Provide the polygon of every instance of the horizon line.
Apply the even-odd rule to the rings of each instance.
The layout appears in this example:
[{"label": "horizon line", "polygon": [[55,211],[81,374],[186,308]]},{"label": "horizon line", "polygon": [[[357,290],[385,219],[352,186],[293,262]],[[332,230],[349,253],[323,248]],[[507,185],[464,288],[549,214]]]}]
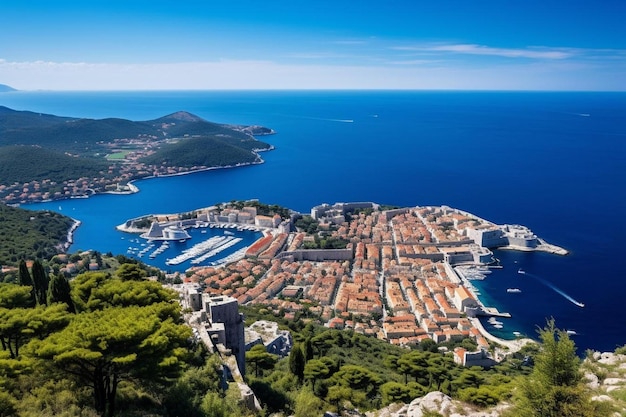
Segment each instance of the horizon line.
[{"label": "horizon line", "polygon": [[6,94],[23,92],[26,93],[76,93],[139,92],[477,92],[544,93],[626,93],[626,89],[622,90],[582,89],[501,89],[495,88],[491,89],[455,88],[350,88],[234,88],[214,89],[208,88],[200,88],[196,89],[182,88],[171,88],[155,89],[151,88],[139,89],[31,89],[17,89],[5,84],[0,84],[12,89],[5,91],[0,91],[0,94]]}]

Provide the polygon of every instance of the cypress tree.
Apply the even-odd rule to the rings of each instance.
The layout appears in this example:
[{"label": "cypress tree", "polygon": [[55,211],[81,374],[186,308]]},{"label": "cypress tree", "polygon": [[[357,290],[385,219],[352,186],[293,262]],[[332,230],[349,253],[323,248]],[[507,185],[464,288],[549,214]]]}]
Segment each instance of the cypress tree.
[{"label": "cypress tree", "polygon": [[49,286],[47,295],[47,299],[48,305],[55,303],[63,303],[67,304],[69,313],[74,313],[76,312],[74,304],[71,297],[71,291],[69,283],[65,277],[59,274],[52,277]]},{"label": "cypress tree", "polygon": [[289,356],[289,367],[291,372],[297,377],[300,382],[302,382],[305,363],[305,359],[304,354],[301,347],[299,343],[293,344],[293,346]]},{"label": "cypress tree", "polygon": [[311,341],[311,337],[309,337],[305,339],[303,350],[304,357],[306,362],[314,358],[312,342]]},{"label": "cypress tree", "polygon": [[46,305],[47,301],[47,295],[49,284],[49,278],[42,264],[39,260],[35,260],[31,269],[32,273],[35,292],[37,304],[42,305]]},{"label": "cypress tree", "polygon": [[18,279],[19,285],[26,286],[31,286],[31,300],[26,307],[34,307],[36,303],[35,287],[31,276],[29,272],[25,261],[21,260],[19,263],[18,274]]}]

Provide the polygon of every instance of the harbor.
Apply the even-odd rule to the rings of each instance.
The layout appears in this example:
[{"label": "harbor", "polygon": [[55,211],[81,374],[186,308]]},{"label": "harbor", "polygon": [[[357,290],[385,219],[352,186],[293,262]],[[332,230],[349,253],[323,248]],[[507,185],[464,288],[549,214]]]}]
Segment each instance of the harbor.
[{"label": "harbor", "polygon": [[173,258],[167,259],[166,264],[169,265],[177,265],[190,260],[192,265],[197,265],[231,247],[242,241],[241,238],[230,236],[215,236],[197,244],[188,249],[184,250],[181,254]]},{"label": "harbor", "polygon": [[127,233],[119,238],[127,241],[129,245],[126,250],[126,255],[138,259],[143,259],[165,271],[172,272],[183,272],[189,268],[201,266],[215,266],[238,260],[244,257],[246,249],[260,237],[261,233],[253,227],[230,224],[215,224],[206,222],[185,228],[188,237],[184,239],[163,240],[146,238],[140,235],[139,230],[132,231],[140,236],[127,238]]}]

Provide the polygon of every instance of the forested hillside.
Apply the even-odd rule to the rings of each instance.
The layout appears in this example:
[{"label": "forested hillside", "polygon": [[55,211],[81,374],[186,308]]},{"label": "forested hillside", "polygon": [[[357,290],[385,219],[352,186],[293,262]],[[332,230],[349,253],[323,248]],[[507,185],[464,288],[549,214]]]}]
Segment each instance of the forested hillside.
[{"label": "forested hillside", "polygon": [[199,138],[193,138],[183,141],[171,144],[167,144],[153,154],[142,158],[141,161],[150,165],[158,165],[165,164],[168,166],[195,166],[218,167],[228,166],[243,163],[251,163],[257,161],[257,155],[241,146],[233,145],[222,138],[208,137],[201,137]]},{"label": "forested hillside", "polygon": [[[454,346],[425,342],[412,349],[400,348],[380,340],[350,331],[331,330],[315,324],[315,316],[305,312],[294,320],[287,320],[261,306],[243,308],[249,322],[259,319],[276,319],[282,328],[290,330],[295,343],[288,357],[282,358],[267,352],[263,344],[252,347],[246,354],[248,374],[245,378],[264,408],[260,412],[246,408],[235,383],[228,376],[221,378],[222,357],[208,353],[183,320],[178,294],[147,278],[146,271],[139,263],[123,264],[113,272],[85,272],[68,281],[64,276],[53,274],[45,262],[36,260],[30,270],[20,263],[18,284],[0,283],[0,416],[187,416],[191,417],[270,416],[320,417],[326,410],[342,415],[361,416],[387,406],[384,416],[407,416],[405,404],[430,392],[446,393],[454,399],[454,412],[460,416],[486,409],[492,416],[573,417],[609,416],[624,411],[623,388],[612,384],[613,390],[594,388],[586,382],[594,372],[596,387],[622,376],[619,358],[607,363],[605,355],[593,354],[584,363],[576,356],[574,342],[551,322],[541,331],[542,348],[533,345],[490,370],[460,367],[445,350]],[[438,409],[419,415],[442,416],[451,412],[449,399],[434,405]],[[495,404],[501,404],[497,412],[490,408]]]},{"label": "forested hillside", "polygon": [[0,204],[0,265],[16,265],[22,259],[33,259],[38,258],[47,259],[64,250],[62,247],[67,241],[68,232],[74,222],[72,219],[54,212],[25,210]]},{"label": "forested hillside", "polygon": [[[104,176],[109,164],[102,159],[74,157],[61,152],[51,150],[37,146],[14,145],[10,146],[0,147],[0,184],[9,184],[35,181],[52,180],[60,184],[64,181],[81,178],[95,178]],[[54,192],[54,187],[50,190]]]}]

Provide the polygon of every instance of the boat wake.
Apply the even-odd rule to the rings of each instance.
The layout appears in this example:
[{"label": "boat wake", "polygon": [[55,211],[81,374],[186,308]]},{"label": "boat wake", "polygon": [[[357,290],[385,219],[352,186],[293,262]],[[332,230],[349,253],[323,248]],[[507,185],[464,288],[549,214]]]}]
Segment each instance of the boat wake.
[{"label": "boat wake", "polygon": [[527,272],[520,269],[518,273],[533,277],[535,279],[550,288],[557,293],[575,305],[582,308],[585,307],[584,303],[578,301],[548,281],[536,275]]}]

